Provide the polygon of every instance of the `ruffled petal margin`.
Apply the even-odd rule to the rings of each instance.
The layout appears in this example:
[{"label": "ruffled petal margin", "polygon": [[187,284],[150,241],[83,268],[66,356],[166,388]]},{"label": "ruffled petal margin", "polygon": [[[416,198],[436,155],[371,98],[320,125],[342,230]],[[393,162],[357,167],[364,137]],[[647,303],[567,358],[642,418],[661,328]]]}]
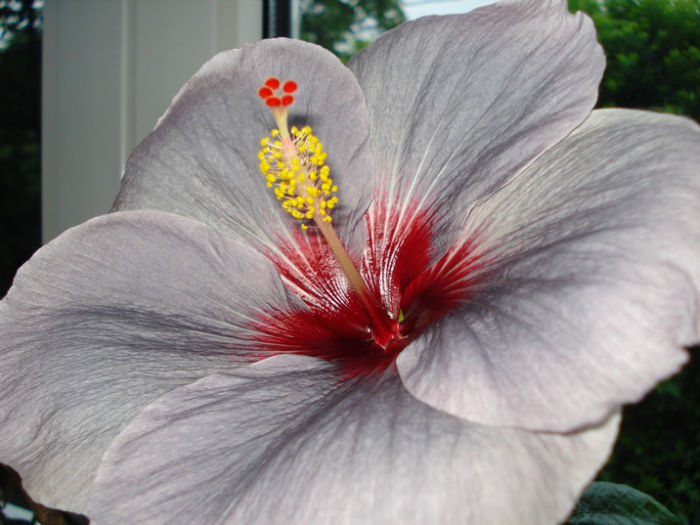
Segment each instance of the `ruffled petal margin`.
[{"label": "ruffled petal margin", "polygon": [[233,368],[243,360],[250,342],[249,315],[272,306],[286,305],[286,292],[271,263],[246,245],[226,238],[204,224],[164,212],[143,211],[116,213],[96,218],[68,231],[36,253],[19,271],[12,287],[0,306],[0,369],[3,375],[0,384],[0,460],[16,469],[23,478],[25,489],[42,504],[82,513],[98,462],[109,443],[146,404],[167,392],[217,370]]},{"label": "ruffled petal margin", "polygon": [[494,191],[576,127],[589,115],[595,103],[605,60],[591,20],[580,12],[573,16],[567,11],[566,2],[558,0],[532,0],[520,2],[498,2],[462,15],[420,18],[386,33],[352,59],[349,64],[363,89],[369,109],[372,147],[378,191],[391,205],[421,212],[431,211],[442,225],[459,229],[475,200]]},{"label": "ruffled petal margin", "polygon": [[298,87],[289,117],[290,125],[309,125],[324,146],[333,179],[340,189],[338,195],[341,201],[334,211],[334,220],[343,231],[359,237],[352,243],[360,246],[364,229],[352,227],[360,220],[372,197],[371,183],[373,170],[369,145],[369,125],[364,97],[352,73],[331,53],[316,45],[288,39],[272,39],[251,44],[239,49],[219,53],[204,65],[181,89],[153,131],[134,151],[129,159],[114,210],[155,209],[173,212],[200,220],[232,236],[274,249],[280,236],[289,235],[290,228],[299,228],[299,224],[283,211],[260,171],[258,155],[261,139],[269,135],[275,124],[269,109],[258,95],[258,90],[269,77],[297,81]]},{"label": "ruffled petal margin", "polygon": [[478,271],[485,272],[462,309],[398,356],[398,367],[405,386],[419,399],[435,407],[473,421],[539,430],[569,431],[602,421],[622,404],[636,402],[658,382],[676,372],[689,357],[684,349],[700,339],[700,128],[688,119],[639,111],[598,110],[572,134],[540,158],[502,190],[478,203],[470,214],[464,238],[478,239],[477,255],[484,263]]},{"label": "ruffled petal margin", "polygon": [[383,377],[342,383],[334,370],[325,362],[302,356],[277,356],[228,373],[215,374],[167,394],[146,408],[110,446],[100,467],[91,498],[89,515],[96,525],[115,523],[227,523],[267,524],[454,523],[492,525],[559,522],[567,515],[585,486],[608,455],[617,431],[618,417],[613,417],[601,427],[570,435],[542,434],[473,424],[432,409],[407,394],[395,373]]}]

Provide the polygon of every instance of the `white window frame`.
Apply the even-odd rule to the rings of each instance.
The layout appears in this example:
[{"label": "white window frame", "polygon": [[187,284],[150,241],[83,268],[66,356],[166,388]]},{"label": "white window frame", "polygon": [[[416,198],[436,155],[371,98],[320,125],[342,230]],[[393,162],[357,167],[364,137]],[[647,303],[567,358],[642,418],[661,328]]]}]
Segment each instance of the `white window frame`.
[{"label": "white window frame", "polygon": [[45,243],[68,228],[109,210],[116,195],[127,157],[134,147],[148,134],[179,88],[205,61],[219,51],[238,47],[262,37],[262,2],[257,0],[47,0],[44,9],[43,29],[42,134],[42,236]]}]

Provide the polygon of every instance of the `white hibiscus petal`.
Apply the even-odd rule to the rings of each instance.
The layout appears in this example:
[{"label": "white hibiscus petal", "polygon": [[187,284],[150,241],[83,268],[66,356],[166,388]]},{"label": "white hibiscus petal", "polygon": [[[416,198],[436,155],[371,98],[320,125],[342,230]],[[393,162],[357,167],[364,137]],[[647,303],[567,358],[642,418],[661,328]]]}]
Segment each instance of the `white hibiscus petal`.
[{"label": "white hibiscus petal", "polygon": [[605,62],[591,20],[582,14],[570,15],[563,0],[533,0],[521,2],[498,2],[463,15],[423,18],[403,25],[385,34],[350,61],[349,66],[356,75],[367,99],[370,117],[372,147],[378,185],[389,193],[390,205],[399,196],[403,206],[429,207],[447,223],[461,223],[474,200],[494,190],[563,137],[587,117],[594,105]]},{"label": "white hibiscus petal", "polygon": [[472,424],[432,409],[408,395],[395,374],[343,383],[325,362],[298,356],[280,356],[225,374],[216,374],[169,393],[145,409],[111,445],[100,467],[88,512],[95,525],[114,523],[245,523],[250,524],[451,523],[497,525],[558,522],[567,515],[582,490],[606,458],[617,431],[618,417],[612,417],[604,426],[571,435],[541,434]]},{"label": "white hibiscus petal", "polygon": [[349,227],[359,221],[372,196],[371,179],[372,172],[368,120],[364,98],[352,73],[329,52],[316,45],[287,39],[275,39],[263,41],[217,55],[204,65],[182,88],[152,133],[135,149],[128,162],[115,210],[148,208],[169,211],[196,218],[234,236],[243,236],[257,244],[267,238],[267,246],[274,249],[276,236],[287,233],[289,228],[299,226],[280,206],[259,168],[260,141],[276,126],[272,114],[258,95],[258,90],[269,77],[295,80],[299,86],[289,116],[290,125],[309,125],[324,146],[333,179],[339,187],[340,202],[334,213],[336,223]]},{"label": "white hibiscus petal", "polygon": [[469,216],[465,238],[477,236],[484,266],[481,281],[460,311],[399,355],[398,368],[407,388],[421,400],[449,412],[479,422],[544,430],[571,430],[603,419],[621,404],[637,401],[660,380],[676,372],[688,357],[683,348],[700,340],[700,128],[690,120],[645,112],[598,110],[579,128],[499,192],[477,204]]},{"label": "white hibiscus petal", "polygon": [[236,355],[250,347],[250,316],[272,305],[285,305],[286,293],[270,262],[242,243],[231,241],[204,224],[161,211],[120,212],[97,218],[67,232],[37,252],[18,273],[13,286],[0,305],[0,428],[0,460],[18,470],[30,495],[42,503],[82,513],[98,461],[110,440],[149,402],[168,391],[217,370],[233,367]]}]

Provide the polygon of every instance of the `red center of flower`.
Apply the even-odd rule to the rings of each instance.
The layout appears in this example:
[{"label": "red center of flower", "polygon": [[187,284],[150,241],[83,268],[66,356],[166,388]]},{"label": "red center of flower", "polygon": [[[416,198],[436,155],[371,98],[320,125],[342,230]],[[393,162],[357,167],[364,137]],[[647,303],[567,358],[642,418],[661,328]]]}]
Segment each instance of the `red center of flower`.
[{"label": "red center of flower", "polygon": [[322,146],[309,127],[287,129],[288,106],[293,103],[297,84],[290,80],[283,82],[271,76],[258,90],[258,94],[270,108],[277,125],[270,136],[261,140],[260,169],[284,209],[295,219],[304,221],[292,240],[280,241],[281,254],[270,255],[286,285],[300,300],[299,305],[286,311],[267,312],[253,324],[262,357],[271,353],[292,353],[318,357],[339,363],[346,375],[354,376],[379,372],[392,365],[399,353],[431,324],[467,299],[478,275],[479,263],[473,254],[474,242],[459,242],[434,264],[433,222],[430,214],[411,206],[388,205],[385,195],[377,199],[366,215],[367,245],[363,254],[349,254],[333,228],[331,212],[338,200]]},{"label": "red center of flower", "polygon": [[347,377],[377,373],[393,365],[398,354],[430,325],[462,304],[474,294],[474,284],[482,279],[483,260],[472,255],[476,242],[460,243],[433,263],[433,223],[427,213],[403,213],[411,219],[400,219],[395,207],[374,203],[367,215],[367,246],[358,266],[372,295],[384,317],[380,324],[366,308],[355,290],[348,284],[338,263],[321,235],[314,231],[298,232],[294,245],[282,245],[285,257],[272,257],[289,289],[302,300],[303,305],[283,311],[269,312],[255,324],[261,351],[306,355],[337,362]]}]

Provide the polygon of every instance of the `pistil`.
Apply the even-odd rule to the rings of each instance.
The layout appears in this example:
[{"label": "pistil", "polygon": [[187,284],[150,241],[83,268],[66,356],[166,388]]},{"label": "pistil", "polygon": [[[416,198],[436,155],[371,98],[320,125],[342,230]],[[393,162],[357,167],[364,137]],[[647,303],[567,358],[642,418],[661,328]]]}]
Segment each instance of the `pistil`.
[{"label": "pistil", "polygon": [[[288,129],[288,107],[294,100],[292,93],[296,91],[296,83],[289,81],[282,84],[276,78],[269,78],[258,92],[270,108],[277,126],[271,135],[279,137],[279,141],[265,139],[261,142],[263,149],[260,154],[261,170],[267,177],[268,186],[273,187],[276,183],[275,191],[277,198],[282,201],[283,208],[297,219],[313,220],[357,295],[372,324],[372,336],[376,345],[384,351],[393,339],[400,338],[399,321],[386,311],[369,289],[333,228],[330,212],[338,198],[330,195],[338,191],[329,176],[329,168],[323,165],[325,155],[320,144],[307,127],[300,131],[295,128]],[[302,223],[302,229],[306,230],[308,226]],[[277,94],[281,88],[282,94]]]},{"label": "pistil", "polygon": [[378,301],[368,288],[343,246],[330,222],[325,222],[315,214],[314,220],[332,252],[335,256],[354,290],[357,294],[364,309],[370,318],[374,327],[373,336],[375,343],[384,350],[392,339],[401,337],[398,320],[391,319],[389,313],[384,310]]}]

